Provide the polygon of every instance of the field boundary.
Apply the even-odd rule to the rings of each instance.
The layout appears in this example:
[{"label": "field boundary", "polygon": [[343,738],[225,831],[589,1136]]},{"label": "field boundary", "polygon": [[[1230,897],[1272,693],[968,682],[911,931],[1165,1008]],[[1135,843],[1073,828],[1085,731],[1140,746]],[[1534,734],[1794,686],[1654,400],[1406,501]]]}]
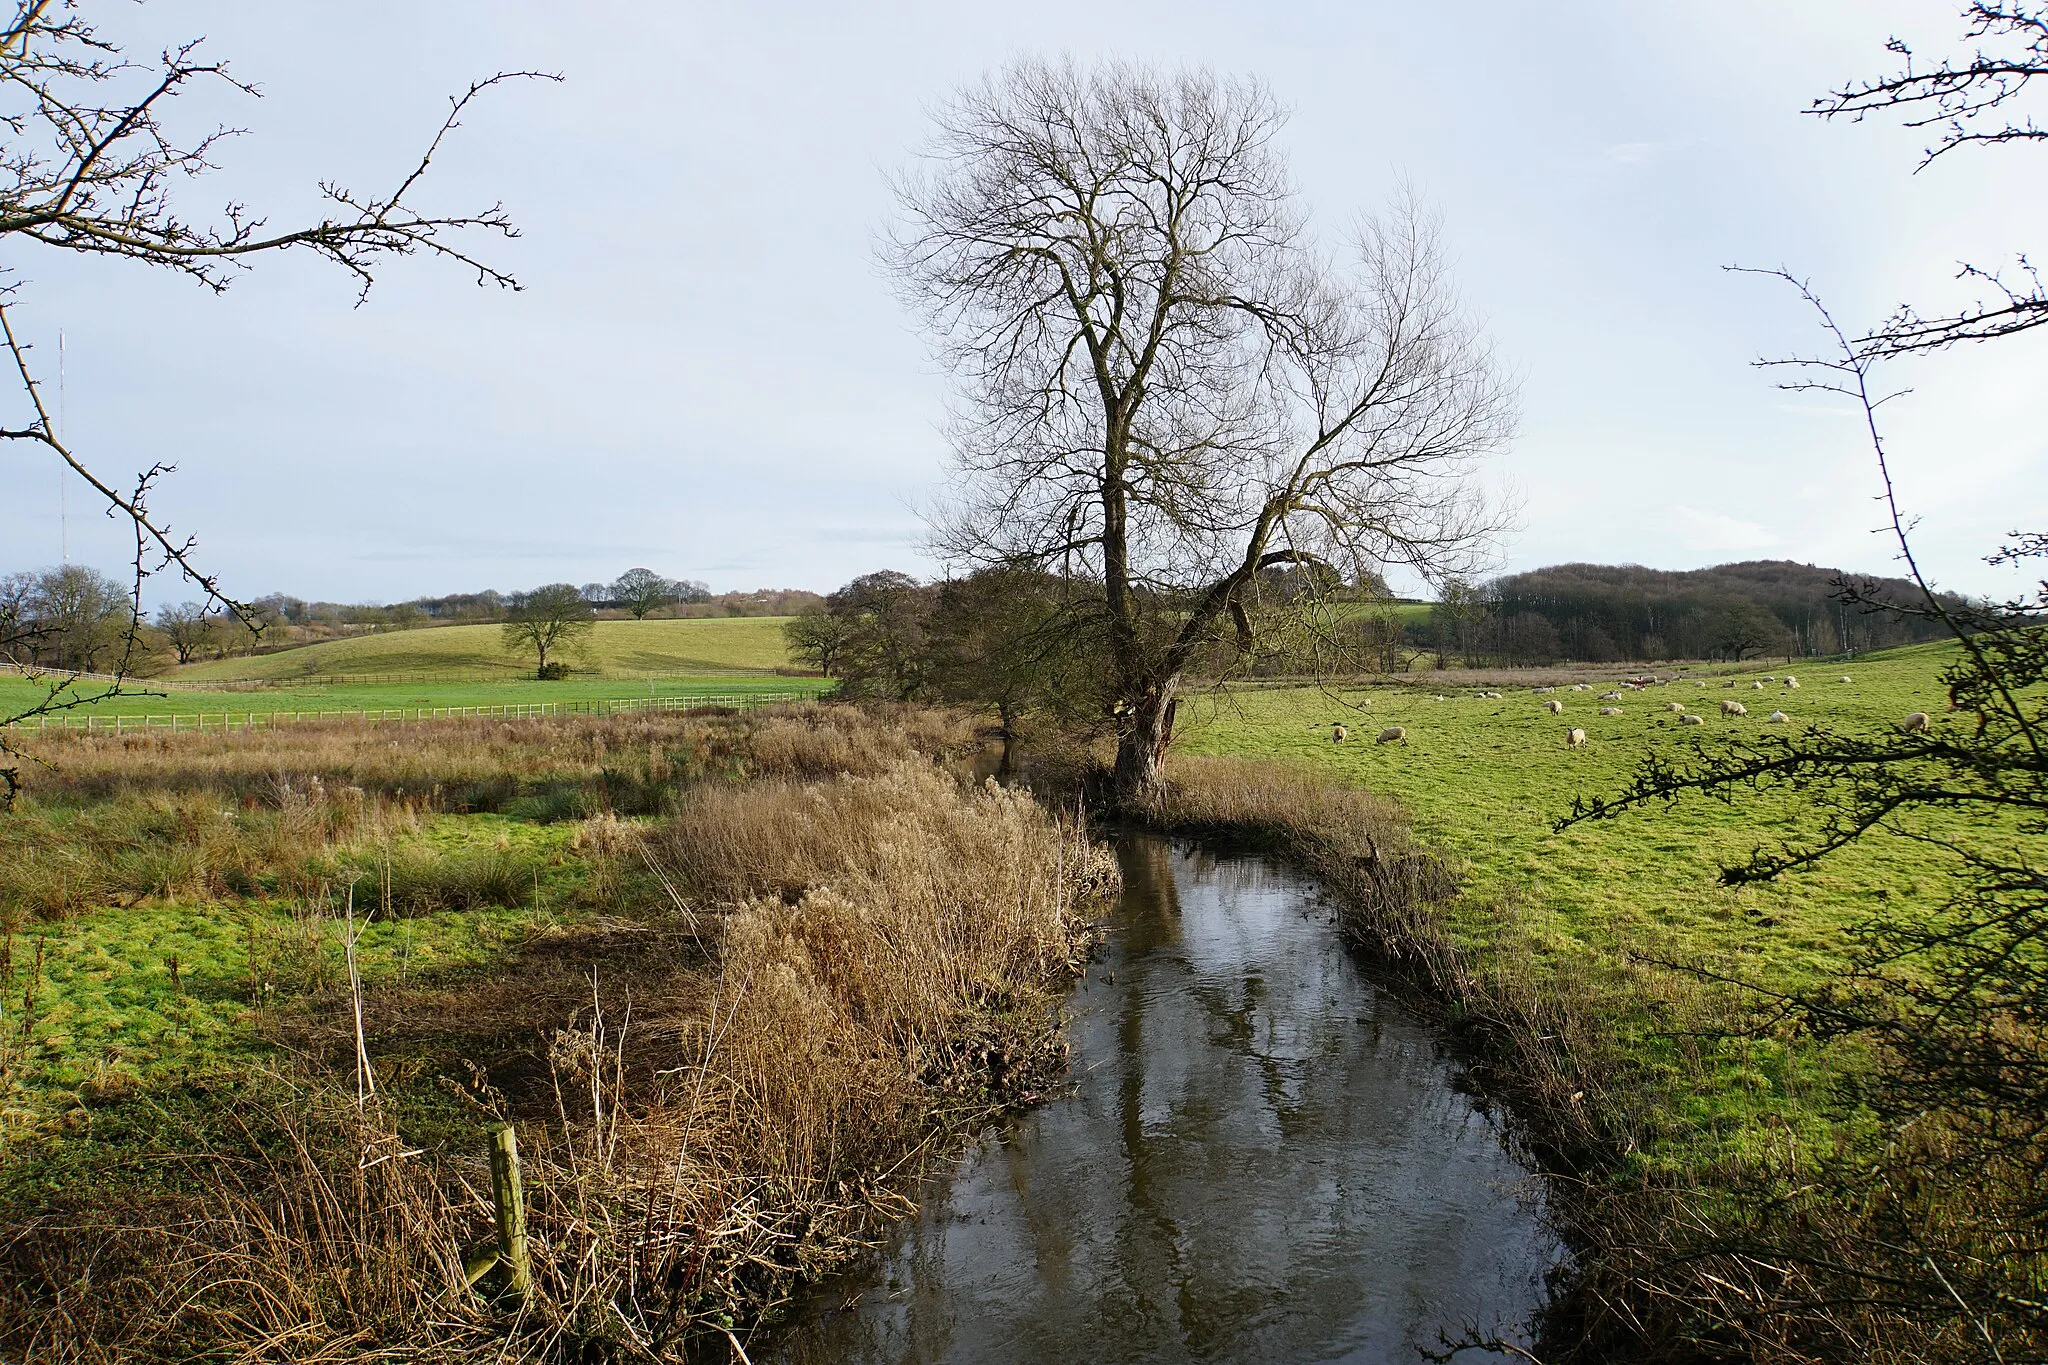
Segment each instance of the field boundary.
[{"label": "field boundary", "polygon": [[683,696],[603,699],[433,707],[244,711],[71,717],[66,715],[37,717],[33,722],[15,722],[6,728],[22,731],[122,735],[130,732],[252,732],[305,721],[350,720],[367,724],[414,722],[440,719],[485,718],[520,719],[570,715],[614,715],[640,712],[677,713],[709,706],[737,708],[816,701],[816,691],[764,691],[692,694]]}]

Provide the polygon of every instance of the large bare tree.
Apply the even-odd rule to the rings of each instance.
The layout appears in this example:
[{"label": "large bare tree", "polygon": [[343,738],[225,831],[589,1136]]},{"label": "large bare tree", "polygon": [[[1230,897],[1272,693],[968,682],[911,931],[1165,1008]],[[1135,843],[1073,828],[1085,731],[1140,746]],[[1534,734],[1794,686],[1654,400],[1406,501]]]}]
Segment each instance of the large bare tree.
[{"label": "large bare tree", "polygon": [[1114,785],[1125,800],[1157,786],[1179,696],[1198,661],[1221,672],[1257,656],[1260,576],[1277,565],[1317,565],[1309,580],[1329,583],[1400,563],[1432,579],[1467,568],[1498,522],[1471,477],[1473,462],[1502,444],[1513,424],[1514,396],[1453,292],[1434,220],[1409,197],[1360,227],[1350,268],[1339,269],[1309,236],[1277,139],[1284,113],[1262,84],[1207,74],[1026,60],[1009,65],[945,103],[921,162],[897,183],[905,220],[885,251],[906,295],[924,311],[961,391],[953,430],[958,474],[935,529],[941,550],[957,562],[1041,566],[1093,586],[1085,601],[1109,643],[1118,744]]},{"label": "large bare tree", "polygon": [[[255,627],[257,616],[226,594],[195,558],[193,542],[150,513],[150,492],[173,467],[154,463],[124,483],[66,444],[49,413],[41,380],[11,314],[23,281],[13,272],[36,249],[118,258],[176,272],[217,293],[256,257],[288,250],[311,252],[347,270],[366,296],[379,266],[393,256],[429,255],[474,272],[479,283],[517,288],[513,276],[477,255],[473,240],[517,236],[503,207],[439,212],[419,204],[432,162],[475,99],[492,85],[541,73],[505,72],[477,81],[456,97],[417,161],[401,170],[388,189],[362,193],[329,180],[319,186],[327,206],[317,222],[276,227],[245,205],[231,203],[214,216],[190,213],[178,193],[211,169],[233,130],[221,127],[183,134],[171,114],[179,95],[204,84],[257,95],[195,40],[146,60],[133,57],[85,18],[86,0],[17,0],[0,29],[0,249],[0,346],[17,393],[10,413],[0,415],[0,440],[41,451],[84,480],[107,511],[134,531],[130,622],[140,623],[142,583],[150,574],[169,570],[191,581],[208,605]],[[114,681],[83,688],[73,679],[56,679],[40,699],[13,715],[0,713],[0,760],[17,754],[4,729],[9,722],[85,704],[118,690],[143,646],[132,627],[112,669]],[[17,770],[0,763],[0,806],[14,791]]]}]

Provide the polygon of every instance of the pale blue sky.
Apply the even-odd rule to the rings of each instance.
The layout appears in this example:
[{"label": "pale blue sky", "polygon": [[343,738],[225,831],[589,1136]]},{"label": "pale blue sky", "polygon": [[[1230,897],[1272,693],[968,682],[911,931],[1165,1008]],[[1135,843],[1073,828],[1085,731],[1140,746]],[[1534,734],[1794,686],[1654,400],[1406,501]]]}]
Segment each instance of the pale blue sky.
[{"label": "pale blue sky", "polygon": [[[270,259],[219,299],[168,275],[9,248],[5,259],[28,283],[17,316],[53,370],[57,328],[68,333],[68,435],[97,467],[120,474],[159,459],[181,466],[157,501],[236,590],[353,600],[608,577],[636,563],[729,588],[833,585],[878,566],[928,573],[916,510],[941,473],[943,380],[873,262],[871,242],[892,211],[883,179],[923,137],[928,103],[1010,55],[1060,52],[1208,66],[1263,77],[1294,112],[1284,139],[1317,224],[1334,239],[1405,176],[1443,211],[1465,290],[1524,383],[1523,435],[1491,473],[1523,498],[1523,527],[1500,551],[1507,568],[1581,559],[1680,568],[1760,556],[1883,569],[1869,458],[1840,406],[1779,394],[1747,361],[1806,341],[1804,319],[1784,292],[1720,267],[1782,264],[1811,277],[1848,319],[1875,319],[1901,298],[1951,298],[1953,261],[2048,248],[2048,158],[2027,150],[1963,154],[1914,177],[1918,135],[1881,125],[1823,125],[1798,111],[1834,82],[1883,69],[1894,30],[1931,50],[1952,42],[1955,16],[1944,3],[1737,0],[1708,6],[1135,3],[740,5],[444,0],[374,24],[349,7],[160,2],[104,5],[106,27],[142,47],[201,32],[266,99],[188,103],[181,117],[249,127],[187,211],[244,198],[284,224],[312,212],[317,177],[369,186],[392,178],[439,120],[444,94],[501,67],[558,69],[567,82],[499,91],[477,108],[436,167],[428,202],[453,208],[503,199],[526,235],[489,250],[529,287],[501,294],[427,262],[394,265],[361,310],[343,274],[309,259]],[[1926,558],[1947,584],[1977,591],[2009,586],[1976,561],[2012,525],[2039,526],[2048,484],[2048,328],[2042,334],[1916,366],[1892,423],[1895,455]],[[44,457],[15,448],[0,466],[0,570],[56,560],[58,478]],[[73,493],[71,557],[118,569],[121,539]]]}]

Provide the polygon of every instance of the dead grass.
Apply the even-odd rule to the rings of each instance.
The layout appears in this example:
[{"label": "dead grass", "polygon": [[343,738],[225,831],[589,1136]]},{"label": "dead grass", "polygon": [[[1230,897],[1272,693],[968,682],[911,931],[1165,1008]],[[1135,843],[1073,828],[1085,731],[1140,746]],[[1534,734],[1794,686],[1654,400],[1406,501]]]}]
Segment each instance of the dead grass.
[{"label": "dead grass", "polygon": [[808,777],[877,772],[909,754],[965,753],[974,747],[972,718],[945,710],[803,705],[762,708],[734,714],[641,714],[502,720],[449,719],[381,725],[342,721],[301,723],[249,734],[52,735],[36,749],[48,766],[27,773],[29,796],[46,807],[106,800],[122,795],[205,793],[242,804],[275,805],[279,783],[302,787],[313,781],[423,802],[428,810],[459,812],[496,812],[512,801],[571,788],[589,804],[581,813],[660,814],[673,791],[694,781],[778,774]]},{"label": "dead grass", "polygon": [[952,713],[906,707],[879,714],[845,707],[803,706],[724,716],[573,717],[499,722],[456,720],[379,728],[355,724],[307,724],[247,735],[70,736],[50,742],[43,755],[51,764],[0,827],[0,922],[13,931],[26,923],[70,918],[99,905],[157,897],[197,902],[238,896],[315,897],[328,888],[367,881],[396,914],[515,904],[532,889],[534,866],[513,852],[481,850],[455,855],[407,846],[427,815],[502,811],[540,822],[672,813],[693,783],[768,775],[808,777],[879,772],[911,754],[961,754],[974,745],[971,725]]},{"label": "dead grass", "polygon": [[[952,725],[914,717],[878,736],[838,719],[784,718],[753,728],[766,754],[733,751],[742,768],[837,776],[691,786],[643,849],[674,897],[635,937],[688,942],[697,952],[647,956],[620,984],[594,972],[583,1004],[551,1019],[541,1069],[515,1094],[480,1073],[464,1094],[467,1139],[446,1147],[410,1142],[399,1067],[380,1051],[387,1087],[359,1105],[345,992],[326,1026],[348,1037],[347,1062],[311,1045],[304,1063],[191,1102],[200,1118],[158,1133],[149,1189],[99,1186],[13,1213],[0,1237],[0,1352],[45,1361],[246,1360],[675,1359],[696,1340],[722,1340],[773,1314],[797,1285],[860,1248],[880,1217],[903,1211],[905,1186],[966,1121],[1030,1096],[1062,1062],[1056,1004],[1096,909],[1116,885],[1113,859],[1018,792],[964,784],[910,748],[949,741]],[[525,1149],[536,1291],[518,1313],[462,1287],[462,1258],[489,1228],[482,1128],[496,1116],[516,1117]],[[593,853],[621,862],[642,854],[640,834],[600,816],[576,832]],[[525,994],[560,1009],[562,997],[522,978],[507,1007]],[[387,1014],[374,991],[364,1003],[371,1033]]]}]

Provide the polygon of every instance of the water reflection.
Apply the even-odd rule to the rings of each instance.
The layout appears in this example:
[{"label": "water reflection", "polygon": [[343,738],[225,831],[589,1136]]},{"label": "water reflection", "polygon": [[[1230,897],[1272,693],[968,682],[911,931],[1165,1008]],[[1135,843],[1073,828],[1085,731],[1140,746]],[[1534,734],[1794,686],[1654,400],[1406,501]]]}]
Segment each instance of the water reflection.
[{"label": "water reflection", "polygon": [[930,1194],[875,1266],[827,1287],[803,1319],[753,1356],[782,1362],[1409,1361],[1470,1328],[1515,1339],[1541,1300],[1544,1274],[1561,1253],[1543,1224],[1535,1179],[1504,1150],[1493,1123],[1462,1094],[1430,1031],[1360,977],[1307,885],[1256,860],[1222,858],[1135,836],[1120,847],[1126,890],[1107,952],[1072,998],[1073,1093],[991,1131]]}]

